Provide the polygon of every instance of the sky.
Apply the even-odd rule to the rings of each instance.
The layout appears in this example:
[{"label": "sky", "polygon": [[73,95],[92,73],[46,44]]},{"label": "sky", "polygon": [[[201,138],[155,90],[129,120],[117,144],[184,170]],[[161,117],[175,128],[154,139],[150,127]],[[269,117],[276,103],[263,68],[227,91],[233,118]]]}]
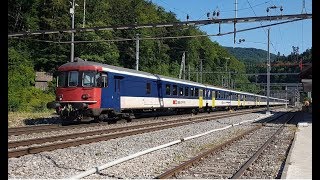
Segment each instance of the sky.
[{"label": "sky", "polygon": [[[177,18],[181,21],[186,21],[187,15],[189,15],[189,21],[196,20],[203,20],[207,19],[207,13],[219,10],[220,12],[219,18],[235,18],[235,0],[165,0],[149,0],[159,6],[163,7],[166,11],[175,13]],[[312,19],[298,21],[274,26],[270,26],[270,53],[277,54],[279,51],[281,55],[289,55],[293,50],[292,46],[299,47],[299,54],[312,47]],[[303,8],[303,0],[237,0],[237,17],[250,17],[272,15],[281,15],[280,6],[283,8],[282,15],[306,13],[312,13],[312,0],[305,0],[305,8]],[[267,35],[267,28],[263,28],[242,32],[236,33],[236,44],[234,44],[233,38],[233,34],[221,36],[211,36],[210,40],[218,42],[221,46],[254,48],[267,50],[267,44],[268,40]],[[237,30],[269,24],[278,22],[276,21],[269,22],[263,21],[264,22],[244,23],[240,23],[236,24]],[[206,25],[204,26],[200,26],[200,29],[208,34],[218,34],[218,25]],[[223,24],[221,27],[221,33],[226,32],[233,31],[233,24]],[[272,9],[267,13],[266,9],[269,7],[274,5],[280,8]],[[239,43],[239,39],[244,39],[244,42]]]}]

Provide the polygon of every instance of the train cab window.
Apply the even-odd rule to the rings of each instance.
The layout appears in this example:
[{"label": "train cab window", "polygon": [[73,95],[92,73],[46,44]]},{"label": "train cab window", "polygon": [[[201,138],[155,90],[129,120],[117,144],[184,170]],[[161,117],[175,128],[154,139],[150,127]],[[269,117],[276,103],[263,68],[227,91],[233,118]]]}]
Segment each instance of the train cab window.
[{"label": "train cab window", "polygon": [[151,92],[151,84],[150,83],[146,83],[146,94],[150,94]]},{"label": "train cab window", "polygon": [[190,94],[193,98],[194,94],[194,88],[191,87],[190,90],[191,91]]},{"label": "train cab window", "polygon": [[67,73],[65,72],[61,72],[58,74],[57,81],[57,87],[64,87],[66,84]]},{"label": "train cab window", "polygon": [[68,86],[71,87],[76,87],[78,84],[78,79],[79,75],[78,71],[70,71],[68,77]]},{"label": "train cab window", "polygon": [[185,96],[189,96],[189,88],[187,87],[185,87]]},{"label": "train cab window", "polygon": [[199,95],[199,89],[197,88],[195,88],[195,96],[198,97]]},{"label": "train cab window", "polygon": [[173,85],[173,90],[172,95],[177,95],[177,85]]},{"label": "train cab window", "polygon": [[104,87],[108,87],[108,77],[106,73],[97,73],[96,76],[96,86],[99,87],[103,88]]},{"label": "train cab window", "polygon": [[170,95],[171,89],[170,90],[171,85],[170,84],[166,84],[166,95]]},{"label": "train cab window", "polygon": [[183,92],[183,87],[179,87],[179,96],[183,96],[184,95]]},{"label": "train cab window", "polygon": [[94,85],[95,78],[96,74],[95,72],[83,72],[82,77],[82,86],[85,87],[93,87]]}]

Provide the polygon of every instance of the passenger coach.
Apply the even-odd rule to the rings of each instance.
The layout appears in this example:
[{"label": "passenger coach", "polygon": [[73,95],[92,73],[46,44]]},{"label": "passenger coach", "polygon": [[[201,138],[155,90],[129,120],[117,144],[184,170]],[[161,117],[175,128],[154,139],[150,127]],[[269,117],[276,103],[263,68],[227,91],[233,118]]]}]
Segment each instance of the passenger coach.
[{"label": "passenger coach", "polygon": [[[70,62],[63,65],[58,68],[59,73],[57,78],[56,101],[47,104],[47,108],[54,108],[62,118],[70,120],[83,120],[87,117],[92,117],[98,120],[104,120],[111,117],[118,117],[130,119],[134,114],[149,111],[164,111],[170,109],[178,111],[186,111],[196,113],[200,111],[205,111],[209,112],[218,108],[235,108],[261,106],[266,105],[266,97],[259,95],[243,92],[226,89],[185,80],[177,79],[135,70],[118,67],[89,61],[85,61],[77,58],[75,62]],[[271,98],[270,105],[282,105],[288,102],[282,99]]]}]

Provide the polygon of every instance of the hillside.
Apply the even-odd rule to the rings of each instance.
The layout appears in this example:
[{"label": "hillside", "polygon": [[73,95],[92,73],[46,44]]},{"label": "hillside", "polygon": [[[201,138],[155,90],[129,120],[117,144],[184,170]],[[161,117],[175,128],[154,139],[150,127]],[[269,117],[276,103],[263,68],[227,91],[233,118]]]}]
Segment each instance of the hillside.
[{"label": "hillside", "polygon": [[[267,56],[267,51],[265,50],[253,48],[248,48],[234,47],[236,48],[230,47],[225,47],[228,51],[228,52],[234,56],[239,60],[246,63],[255,63],[266,62]],[[276,55],[271,53],[270,56],[271,61],[275,59],[276,59],[277,56]]]}]

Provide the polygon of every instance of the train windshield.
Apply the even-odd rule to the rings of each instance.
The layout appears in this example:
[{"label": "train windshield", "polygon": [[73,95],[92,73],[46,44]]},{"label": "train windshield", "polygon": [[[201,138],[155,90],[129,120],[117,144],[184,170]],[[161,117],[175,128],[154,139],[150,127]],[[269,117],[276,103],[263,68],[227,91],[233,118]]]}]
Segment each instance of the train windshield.
[{"label": "train windshield", "polygon": [[82,79],[82,86],[85,87],[94,87],[95,85],[95,81],[97,74],[98,73],[87,71],[89,72],[83,72]]},{"label": "train windshield", "polygon": [[103,74],[92,71],[65,71],[59,73],[57,79],[57,87],[107,87],[107,78],[106,73],[103,73]]}]

